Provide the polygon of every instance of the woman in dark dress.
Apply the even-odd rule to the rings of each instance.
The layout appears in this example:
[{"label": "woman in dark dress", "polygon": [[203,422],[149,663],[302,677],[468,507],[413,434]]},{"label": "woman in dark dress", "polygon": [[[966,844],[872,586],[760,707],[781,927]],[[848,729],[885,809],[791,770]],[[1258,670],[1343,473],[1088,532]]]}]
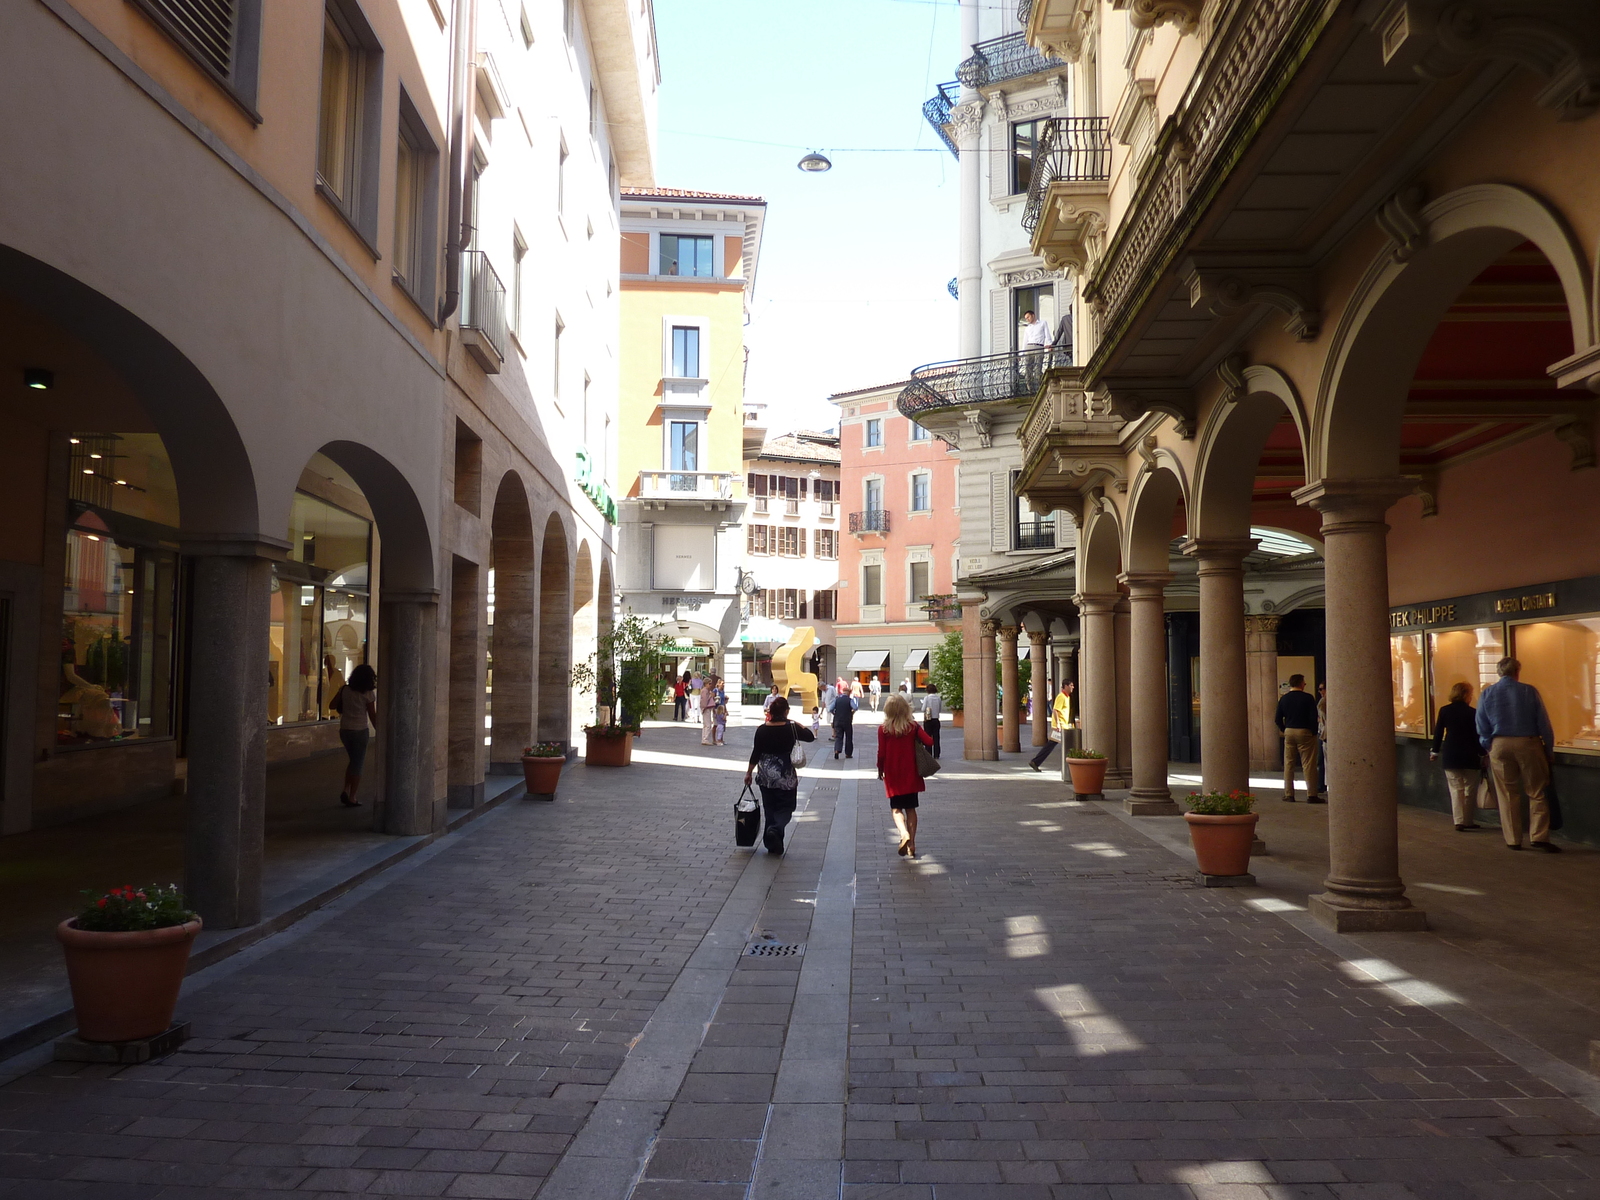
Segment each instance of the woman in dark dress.
[{"label": "woman in dark dress", "polygon": [[768,708],[765,722],[756,730],[745,780],[747,786],[754,780],[761,793],[763,814],[763,844],[770,854],[780,855],[784,853],[783,830],[793,816],[797,800],[798,778],[791,754],[796,742],[813,742],[815,738],[811,730],[788,720],[789,702],[785,697],[776,696]]},{"label": "woman in dark dress", "polygon": [[1482,828],[1474,821],[1477,787],[1482,778],[1483,752],[1476,730],[1476,713],[1471,704],[1472,686],[1465,682],[1457,682],[1451,689],[1448,703],[1439,710],[1429,759],[1433,762],[1440,757],[1442,745],[1443,766],[1450,794],[1453,820],[1457,831],[1474,831]]}]

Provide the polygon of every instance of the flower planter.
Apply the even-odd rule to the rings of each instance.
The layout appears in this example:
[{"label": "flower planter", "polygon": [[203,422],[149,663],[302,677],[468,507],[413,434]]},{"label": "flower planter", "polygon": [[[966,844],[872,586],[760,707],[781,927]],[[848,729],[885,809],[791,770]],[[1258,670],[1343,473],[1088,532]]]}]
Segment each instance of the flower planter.
[{"label": "flower planter", "polygon": [[170,1028],[192,944],[203,924],[198,917],[182,925],[127,932],[88,931],[76,928],[76,919],[65,920],[57,928],[57,936],[63,947],[80,1039],[93,1042],[125,1042],[154,1037]]},{"label": "flower planter", "polygon": [[1247,874],[1258,813],[1227,815],[1198,814],[1190,812],[1185,816],[1200,872],[1207,875],[1238,876]]},{"label": "flower planter", "polygon": [[1101,795],[1108,766],[1108,760],[1103,758],[1091,759],[1074,758],[1069,756],[1066,760],[1069,768],[1074,793],[1080,796],[1096,796]]},{"label": "flower planter", "polygon": [[522,761],[526,785],[526,792],[533,795],[551,796],[555,794],[565,759],[560,757],[540,756],[523,756]]},{"label": "flower planter", "polygon": [[617,767],[629,765],[631,761],[634,736],[631,732],[605,732],[589,729],[586,733],[586,764],[590,766],[604,766]]},{"label": "flower planter", "polygon": [[964,728],[964,710],[952,710],[950,714],[951,725],[955,728]]}]

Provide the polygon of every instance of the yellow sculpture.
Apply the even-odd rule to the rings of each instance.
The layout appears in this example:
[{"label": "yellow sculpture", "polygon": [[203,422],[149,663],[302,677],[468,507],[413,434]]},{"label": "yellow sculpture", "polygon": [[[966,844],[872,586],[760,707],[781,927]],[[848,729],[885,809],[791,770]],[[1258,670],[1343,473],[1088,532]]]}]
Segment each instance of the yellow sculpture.
[{"label": "yellow sculpture", "polygon": [[791,688],[801,692],[802,712],[813,712],[819,704],[817,675],[803,670],[803,658],[816,643],[814,627],[797,627],[784,644],[774,652],[771,664],[772,677],[780,695],[787,697]]}]

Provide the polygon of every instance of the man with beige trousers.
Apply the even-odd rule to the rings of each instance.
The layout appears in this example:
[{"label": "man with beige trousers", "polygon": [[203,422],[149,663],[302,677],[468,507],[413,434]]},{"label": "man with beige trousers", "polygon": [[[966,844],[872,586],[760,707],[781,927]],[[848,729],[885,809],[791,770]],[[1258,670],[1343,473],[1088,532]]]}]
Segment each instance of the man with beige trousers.
[{"label": "man with beige trousers", "polygon": [[1537,688],[1519,681],[1520,661],[1506,656],[1497,662],[1498,681],[1481,692],[1476,719],[1477,736],[1488,755],[1498,794],[1502,831],[1509,849],[1522,850],[1521,792],[1525,789],[1528,797],[1530,847],[1549,853],[1560,852],[1550,840],[1550,812],[1546,792],[1554,750],[1553,728]]},{"label": "man with beige trousers", "polygon": [[1307,802],[1313,804],[1326,802],[1318,793],[1318,719],[1317,702],[1305,691],[1306,681],[1303,674],[1293,674],[1289,680],[1289,689],[1279,700],[1274,720],[1284,739],[1284,802],[1295,802],[1294,773],[1296,758],[1300,760],[1307,793]]}]

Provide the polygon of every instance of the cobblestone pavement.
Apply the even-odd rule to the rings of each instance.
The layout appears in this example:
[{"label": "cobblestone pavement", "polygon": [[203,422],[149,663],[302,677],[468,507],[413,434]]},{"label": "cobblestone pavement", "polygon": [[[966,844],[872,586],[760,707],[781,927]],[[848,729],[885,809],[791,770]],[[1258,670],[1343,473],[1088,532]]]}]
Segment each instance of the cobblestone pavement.
[{"label": "cobblestone pavement", "polygon": [[558,804],[509,804],[293,931],[198,981],[181,1005],[198,1034],[178,1055],[138,1068],[48,1066],[0,1088],[0,1194],[5,1200],[367,1194],[667,1200],[735,1199],[1357,1200],[1600,1197],[1600,1119],[1459,1029],[1372,963],[1349,963],[1258,905],[1259,892],[1198,889],[1187,864],[1098,806],[1069,803],[1049,778],[1004,776],[952,759],[925,799],[919,860],[897,858],[866,729],[852,763],[819,755],[784,859],[731,849],[729,810],[750,733],[733,730],[727,750],[704,751],[685,730],[650,731],[643,760],[624,773],[570,769]]}]

